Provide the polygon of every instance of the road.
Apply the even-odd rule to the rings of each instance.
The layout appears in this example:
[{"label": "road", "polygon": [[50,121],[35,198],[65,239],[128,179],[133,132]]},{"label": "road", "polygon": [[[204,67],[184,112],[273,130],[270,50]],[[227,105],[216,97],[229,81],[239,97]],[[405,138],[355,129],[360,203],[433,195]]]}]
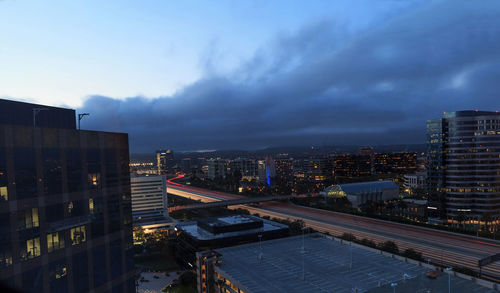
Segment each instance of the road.
[{"label": "road", "polygon": [[[448,266],[457,267],[467,267],[479,272],[478,260],[492,254],[500,253],[500,241],[492,240],[431,229],[345,214],[299,206],[288,203],[274,202],[265,202],[257,206],[236,206],[232,208],[243,208],[260,215],[286,219],[302,219],[307,226],[322,232],[327,232],[333,235],[340,235],[344,233],[351,233],[359,239],[365,238],[370,239],[378,243],[390,240],[394,241],[401,250],[411,248],[422,253],[425,258],[435,263],[441,263]],[[243,198],[243,196],[201,189],[179,184],[169,180],[167,193],[207,202],[222,200]],[[500,283],[500,262],[483,267],[483,274],[495,279]]]}]

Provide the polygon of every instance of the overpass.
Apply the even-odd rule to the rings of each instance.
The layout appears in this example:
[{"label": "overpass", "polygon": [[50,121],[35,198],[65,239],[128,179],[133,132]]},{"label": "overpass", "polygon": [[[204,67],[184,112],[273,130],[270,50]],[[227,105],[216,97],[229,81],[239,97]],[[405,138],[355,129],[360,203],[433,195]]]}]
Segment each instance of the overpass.
[{"label": "overpass", "polygon": [[244,198],[216,201],[205,203],[200,203],[188,205],[169,207],[169,212],[180,210],[185,210],[205,208],[226,207],[236,205],[248,204],[265,202],[272,201],[286,201],[294,197],[292,196],[267,196],[263,197],[248,197]]},{"label": "overpass", "polygon": [[[416,226],[346,214],[300,206],[282,202],[268,201],[256,207],[249,205],[234,206],[230,208],[242,207],[252,213],[257,213],[262,216],[268,216],[283,219],[302,219],[306,225],[321,232],[327,232],[334,235],[341,235],[345,233],[351,233],[359,239],[365,238],[380,243],[390,240],[395,242],[402,251],[409,248],[422,253],[423,257],[430,263],[448,267],[463,268],[468,268],[478,273],[481,271],[483,277],[500,283],[500,263],[492,263],[480,268],[478,261],[486,257],[497,254],[500,248],[500,241],[449,232]],[[213,202],[246,198],[240,195],[202,189],[169,182],[168,192],[175,195],[205,202]]]}]

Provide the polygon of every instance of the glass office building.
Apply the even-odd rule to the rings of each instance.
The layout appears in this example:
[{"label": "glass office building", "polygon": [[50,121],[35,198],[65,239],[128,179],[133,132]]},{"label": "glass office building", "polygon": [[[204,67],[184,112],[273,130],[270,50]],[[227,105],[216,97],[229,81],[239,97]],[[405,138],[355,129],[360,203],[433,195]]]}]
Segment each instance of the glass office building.
[{"label": "glass office building", "polygon": [[462,111],[447,113],[440,119],[427,121],[428,173],[430,198],[432,201],[430,207],[441,211],[441,217],[454,218],[461,214],[467,218],[479,220],[486,214],[493,220],[500,215],[500,112],[474,111]]},{"label": "glass office building", "polygon": [[74,110],[50,107],[4,100],[0,101],[0,281],[10,287],[28,292],[135,292],[130,191],[128,134],[76,130]]}]

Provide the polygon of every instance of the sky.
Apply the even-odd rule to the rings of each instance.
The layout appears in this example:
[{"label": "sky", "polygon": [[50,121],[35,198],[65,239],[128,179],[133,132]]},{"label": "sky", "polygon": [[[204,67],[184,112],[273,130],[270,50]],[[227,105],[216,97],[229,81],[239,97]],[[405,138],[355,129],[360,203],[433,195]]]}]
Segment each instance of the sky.
[{"label": "sky", "polygon": [[500,110],[500,1],[439,0],[433,1],[414,0],[242,1],[32,1],[0,0],[0,98],[75,108],[79,112],[91,113],[82,122],[82,129],[124,132],[129,133],[131,152],[150,152],[164,147],[182,151],[206,149],[257,149],[275,146],[411,144],[425,142],[425,120],[439,117],[445,112],[467,109]]}]

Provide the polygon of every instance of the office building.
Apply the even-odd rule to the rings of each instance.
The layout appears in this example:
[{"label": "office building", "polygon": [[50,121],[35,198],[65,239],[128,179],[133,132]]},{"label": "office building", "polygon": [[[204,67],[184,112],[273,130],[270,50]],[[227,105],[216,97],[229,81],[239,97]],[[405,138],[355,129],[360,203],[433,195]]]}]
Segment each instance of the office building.
[{"label": "office building", "polygon": [[403,174],[415,172],[417,169],[417,153],[413,152],[396,152],[394,153],[375,153],[373,156],[373,174]]},{"label": "office building", "polygon": [[212,179],[212,180],[216,178],[224,178],[229,171],[228,169],[229,167],[229,163],[225,160],[219,158],[215,159],[213,158],[206,161],[207,167],[206,169],[207,173],[207,178]]},{"label": "office building", "polygon": [[169,149],[170,150],[158,150],[156,153],[156,158],[158,171],[158,175],[164,175],[173,173],[174,161],[174,153],[173,151]]},{"label": "office building", "polygon": [[132,218],[134,226],[140,226],[149,231],[166,229],[170,226],[171,222],[168,216],[168,203],[167,196],[166,175],[136,176],[132,174],[131,179]]},{"label": "office building", "polygon": [[328,187],[323,191],[323,195],[335,198],[347,198],[351,202],[352,206],[356,208],[370,201],[371,202],[385,201],[398,198],[399,194],[399,189],[398,185],[391,181],[374,181],[372,182],[367,182],[335,185]]},{"label": "office building", "polygon": [[311,158],[307,159],[304,159],[303,164],[303,168],[304,176],[307,180],[315,182],[320,182],[329,180],[333,180],[333,161],[329,158]]},{"label": "office building", "polygon": [[255,180],[259,180],[258,165],[258,161],[257,163],[254,159],[242,158],[237,158],[229,162],[229,168],[232,174],[236,172],[240,173],[241,175],[242,180],[252,181]]},{"label": "office building", "polygon": [[274,160],[270,157],[268,157],[264,160],[259,160],[258,163],[258,174],[259,182],[266,185],[270,187],[274,185],[275,184],[276,174],[276,166]]},{"label": "office building", "polygon": [[404,182],[403,186],[406,192],[410,194],[411,194],[416,190],[422,190],[426,189],[427,185],[427,177],[426,173],[422,172],[418,172],[420,173],[406,174],[404,176]]},{"label": "office building", "polygon": [[4,100],[0,100],[0,189],[2,199],[0,203],[0,280],[6,285],[25,292],[135,292],[130,191],[128,134],[77,130],[75,124],[75,110],[65,109]]},{"label": "office building", "polygon": [[344,154],[342,155],[338,155],[334,157],[334,169],[335,179],[342,181],[348,179],[370,176],[372,173],[372,155],[364,155]]},{"label": "office building", "polygon": [[500,214],[500,113],[496,112],[476,111],[461,111],[445,113],[443,118],[427,121],[428,175],[428,184],[430,199],[429,208],[437,212],[433,215],[452,221],[458,217],[472,219],[477,223],[487,214],[490,221],[497,221]]},{"label": "office building", "polygon": [[302,236],[290,237],[218,249],[211,251],[202,251],[197,253],[197,280],[199,293],[223,292],[240,293],[262,293],[267,292],[288,293],[327,292],[361,292],[376,293],[415,292],[494,293],[499,286],[483,280],[479,282],[445,274],[438,274],[434,280],[425,275],[432,270],[438,270],[434,266],[397,256],[384,252],[320,234],[315,233]]}]

